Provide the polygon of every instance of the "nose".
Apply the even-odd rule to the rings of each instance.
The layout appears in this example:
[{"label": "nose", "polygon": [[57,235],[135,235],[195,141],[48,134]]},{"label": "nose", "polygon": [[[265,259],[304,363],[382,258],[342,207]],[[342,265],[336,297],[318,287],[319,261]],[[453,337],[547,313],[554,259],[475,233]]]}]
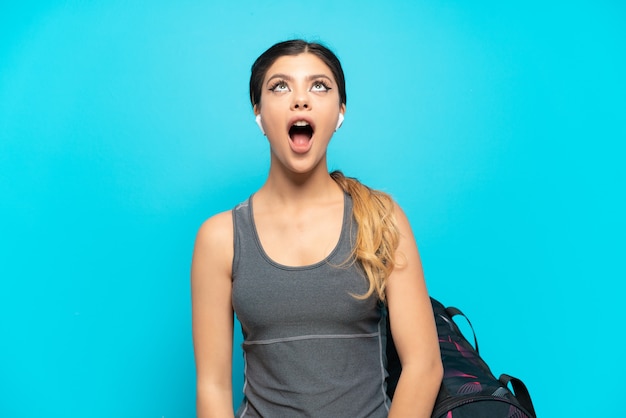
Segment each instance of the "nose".
[{"label": "nose", "polygon": [[308,96],[306,91],[299,91],[293,95],[293,99],[291,107],[292,110],[310,110],[311,104]]}]

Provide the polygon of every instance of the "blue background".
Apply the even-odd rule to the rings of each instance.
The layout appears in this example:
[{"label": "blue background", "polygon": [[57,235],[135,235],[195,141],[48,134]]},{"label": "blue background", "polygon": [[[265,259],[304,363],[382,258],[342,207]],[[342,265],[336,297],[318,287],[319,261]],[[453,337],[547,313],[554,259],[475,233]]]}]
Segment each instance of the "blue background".
[{"label": "blue background", "polygon": [[[620,1],[409,1],[317,2],[83,1],[2,2],[0,14],[0,417],[188,417],[194,415],[194,369],[190,320],[189,267],[195,233],[205,217],[233,207],[261,185],[268,170],[268,147],[253,121],[247,90],[250,64],[269,45],[294,36],[326,42],[342,59],[348,82],[347,120],[330,145],[330,165],[392,194],[408,213],[418,241],[431,294],[447,305],[462,307],[475,326],[483,355],[495,373],[515,374],[528,384],[540,417],[626,416],[618,401],[626,369],[623,361],[624,239],[624,157],[626,134],[626,9]],[[236,335],[235,403],[241,398],[241,358]]]}]

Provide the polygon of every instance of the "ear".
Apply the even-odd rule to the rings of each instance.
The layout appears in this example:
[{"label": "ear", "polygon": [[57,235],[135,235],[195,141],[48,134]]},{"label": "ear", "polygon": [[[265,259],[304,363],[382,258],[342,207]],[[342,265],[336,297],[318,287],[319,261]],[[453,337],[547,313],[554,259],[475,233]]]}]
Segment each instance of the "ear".
[{"label": "ear", "polygon": [[335,131],[336,131],[340,128],[343,123],[344,119],[344,116],[346,108],[345,104],[342,104],[340,108],[340,113],[339,111],[338,119]]},{"label": "ear", "polygon": [[338,118],[337,124],[335,130],[336,131],[340,128],[344,120],[344,118],[343,113],[339,113]]},{"label": "ear", "polygon": [[265,132],[262,123],[261,118],[260,111],[257,105],[255,104],[253,107],[254,114],[256,115],[255,120],[256,123],[263,134],[264,136],[265,134]]},{"label": "ear", "polygon": [[259,114],[257,114],[255,118],[255,120],[258,126],[263,134],[264,136],[265,134],[265,132],[262,123],[261,119],[261,115]]}]

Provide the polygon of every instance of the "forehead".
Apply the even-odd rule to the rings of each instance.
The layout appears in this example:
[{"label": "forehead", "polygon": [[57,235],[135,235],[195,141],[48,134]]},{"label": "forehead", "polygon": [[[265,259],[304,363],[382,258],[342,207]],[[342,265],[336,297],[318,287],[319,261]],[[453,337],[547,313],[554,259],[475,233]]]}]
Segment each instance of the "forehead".
[{"label": "forehead", "polygon": [[309,53],[303,53],[296,55],[288,55],[279,57],[269,68],[265,77],[266,80],[276,74],[283,74],[295,78],[303,77],[304,78],[310,75],[325,75],[335,82],[331,69],[320,58],[313,54]]}]

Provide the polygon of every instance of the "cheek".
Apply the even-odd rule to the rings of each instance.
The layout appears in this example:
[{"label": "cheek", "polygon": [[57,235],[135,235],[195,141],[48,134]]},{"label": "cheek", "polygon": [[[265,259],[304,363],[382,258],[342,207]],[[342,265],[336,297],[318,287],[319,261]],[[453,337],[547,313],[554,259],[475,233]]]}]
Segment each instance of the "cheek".
[{"label": "cheek", "polygon": [[340,107],[332,107],[327,109],[326,109],[323,116],[325,120],[327,120],[329,125],[333,125],[333,131],[338,118],[341,111]]},{"label": "cheek", "polygon": [[263,101],[263,106],[260,108],[262,116],[268,118],[277,117],[283,114],[289,110],[289,106],[285,99],[278,97],[272,97]]}]

